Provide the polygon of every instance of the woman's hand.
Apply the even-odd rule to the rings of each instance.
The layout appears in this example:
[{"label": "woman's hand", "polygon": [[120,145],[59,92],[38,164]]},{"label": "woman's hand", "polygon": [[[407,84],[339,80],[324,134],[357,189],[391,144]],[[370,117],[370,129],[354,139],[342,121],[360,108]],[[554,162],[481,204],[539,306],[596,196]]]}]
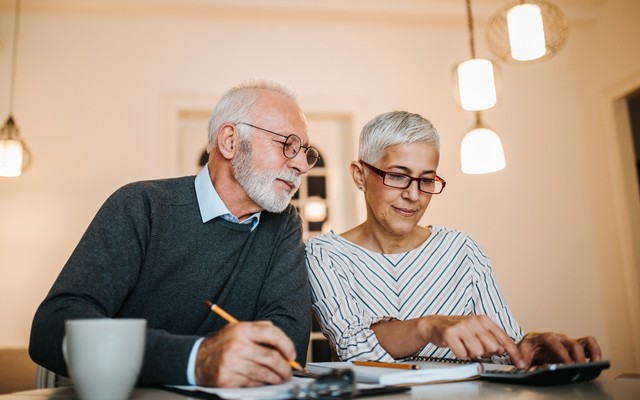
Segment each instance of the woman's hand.
[{"label": "woman's hand", "polygon": [[508,336],[504,330],[488,317],[484,315],[454,316],[442,315],[430,315],[422,318],[422,328],[427,341],[439,347],[447,347],[454,353],[457,358],[473,358],[507,354],[509,355],[513,364],[520,368],[526,367],[526,363],[522,356],[521,351],[512,339]]},{"label": "woman's hand", "polygon": [[508,354],[515,365],[521,368],[525,366],[520,351],[513,340],[507,335],[505,331],[489,318],[484,315],[454,316],[444,315],[431,315],[423,317],[404,321],[396,320],[381,322],[371,326],[378,340],[384,349],[394,358],[403,358],[413,355],[430,342],[439,347],[449,347],[456,357],[463,359]]},{"label": "woman's hand", "polygon": [[550,332],[542,333],[527,333],[517,345],[527,366],[539,364],[552,363],[586,362],[588,358],[592,361],[601,361],[601,350],[595,338],[591,337],[586,337],[575,339],[570,338],[563,334]]}]

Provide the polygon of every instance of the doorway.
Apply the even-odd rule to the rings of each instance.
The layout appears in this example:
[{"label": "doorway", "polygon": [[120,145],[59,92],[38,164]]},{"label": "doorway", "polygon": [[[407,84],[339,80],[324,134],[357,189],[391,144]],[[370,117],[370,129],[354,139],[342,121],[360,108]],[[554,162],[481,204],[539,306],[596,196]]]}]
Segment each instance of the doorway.
[{"label": "doorway", "polygon": [[630,123],[631,127],[633,144],[635,157],[636,174],[639,191],[640,189],[640,89],[628,96],[626,100]]}]

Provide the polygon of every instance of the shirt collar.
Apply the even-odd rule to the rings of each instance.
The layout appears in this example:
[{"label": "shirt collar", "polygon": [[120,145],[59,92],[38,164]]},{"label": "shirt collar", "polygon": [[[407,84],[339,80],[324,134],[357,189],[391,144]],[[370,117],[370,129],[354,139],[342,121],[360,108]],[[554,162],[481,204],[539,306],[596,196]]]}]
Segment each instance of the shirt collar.
[{"label": "shirt collar", "polygon": [[200,212],[203,224],[217,217],[222,217],[226,220],[237,223],[243,224],[247,223],[251,224],[251,232],[255,229],[259,223],[261,212],[256,212],[244,221],[239,222],[237,217],[232,214],[222,200],[216,190],[210,178],[208,170],[208,164],[206,164],[200,172],[196,176],[194,184]]}]

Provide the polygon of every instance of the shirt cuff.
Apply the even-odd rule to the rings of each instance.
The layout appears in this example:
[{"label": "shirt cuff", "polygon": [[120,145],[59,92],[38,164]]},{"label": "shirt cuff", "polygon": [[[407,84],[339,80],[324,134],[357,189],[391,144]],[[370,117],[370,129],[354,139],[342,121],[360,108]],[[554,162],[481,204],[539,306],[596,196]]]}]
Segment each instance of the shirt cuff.
[{"label": "shirt cuff", "polygon": [[190,353],[187,370],[187,377],[189,385],[196,385],[195,368],[196,361],[197,359],[197,355],[200,345],[204,339],[204,336],[195,342]]}]

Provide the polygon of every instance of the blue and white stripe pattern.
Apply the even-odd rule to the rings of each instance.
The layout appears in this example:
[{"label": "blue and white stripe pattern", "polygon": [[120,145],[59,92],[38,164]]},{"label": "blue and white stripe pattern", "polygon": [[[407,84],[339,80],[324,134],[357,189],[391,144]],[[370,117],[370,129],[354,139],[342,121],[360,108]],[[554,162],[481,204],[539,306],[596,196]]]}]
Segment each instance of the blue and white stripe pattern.
[{"label": "blue and white stripe pattern", "polygon": [[[489,260],[474,240],[463,232],[441,227],[432,227],[432,234],[421,246],[409,252],[397,254],[383,254],[370,251],[349,241],[332,231],[323,235],[313,237],[306,244],[306,260],[312,292],[313,309],[320,318],[323,332],[335,347],[337,353],[342,360],[368,360],[393,361],[392,357],[382,348],[370,326],[380,321],[396,319],[405,320],[428,315],[487,315],[506,331],[514,340],[519,341],[523,335],[521,328],[511,313],[498,286]],[[414,355],[453,358],[453,354],[450,350],[428,344]]]}]

